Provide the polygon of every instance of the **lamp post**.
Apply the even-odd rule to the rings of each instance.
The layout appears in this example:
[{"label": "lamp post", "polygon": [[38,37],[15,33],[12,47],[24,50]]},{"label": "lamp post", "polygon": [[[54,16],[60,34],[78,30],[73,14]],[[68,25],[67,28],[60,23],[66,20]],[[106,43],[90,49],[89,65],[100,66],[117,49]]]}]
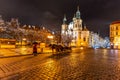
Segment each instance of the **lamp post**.
[{"label": "lamp post", "polygon": [[27,39],[25,38],[23,38],[22,41],[22,45],[24,45],[25,46],[27,42],[26,43]]},{"label": "lamp post", "polygon": [[50,44],[51,44],[55,43],[53,41],[54,36],[53,35],[50,35],[46,37],[50,40]]}]

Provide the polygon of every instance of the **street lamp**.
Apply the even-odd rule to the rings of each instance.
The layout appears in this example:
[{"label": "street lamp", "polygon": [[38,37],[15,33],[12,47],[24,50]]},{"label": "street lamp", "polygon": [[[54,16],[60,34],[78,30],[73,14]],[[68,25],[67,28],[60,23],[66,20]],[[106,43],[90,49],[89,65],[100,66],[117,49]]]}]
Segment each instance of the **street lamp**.
[{"label": "street lamp", "polygon": [[52,35],[47,37],[50,39],[53,39],[53,36]]},{"label": "street lamp", "polygon": [[53,45],[53,40],[54,36],[52,35],[50,35],[46,37],[50,40],[51,45],[52,43]]},{"label": "street lamp", "polygon": [[27,40],[28,39],[24,38],[22,40],[22,45],[26,45],[27,44]]}]

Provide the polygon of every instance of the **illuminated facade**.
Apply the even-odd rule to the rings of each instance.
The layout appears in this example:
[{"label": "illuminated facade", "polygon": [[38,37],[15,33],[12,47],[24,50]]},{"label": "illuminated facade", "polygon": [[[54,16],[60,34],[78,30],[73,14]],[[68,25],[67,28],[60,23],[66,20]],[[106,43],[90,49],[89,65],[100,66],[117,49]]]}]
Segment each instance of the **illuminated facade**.
[{"label": "illuminated facade", "polygon": [[61,32],[61,40],[64,45],[71,46],[78,46],[76,47],[80,46],[83,46],[88,47],[89,43],[89,31],[86,27],[85,25],[83,29],[82,20],[80,16],[79,6],[77,10],[77,11],[73,18],[73,21],[69,23],[69,25],[66,24],[67,18],[66,20],[66,16],[64,16],[62,27]]},{"label": "illuminated facade", "polygon": [[111,47],[114,48],[119,48],[120,50],[120,21],[114,21],[116,22],[112,22],[110,25],[110,37]]}]

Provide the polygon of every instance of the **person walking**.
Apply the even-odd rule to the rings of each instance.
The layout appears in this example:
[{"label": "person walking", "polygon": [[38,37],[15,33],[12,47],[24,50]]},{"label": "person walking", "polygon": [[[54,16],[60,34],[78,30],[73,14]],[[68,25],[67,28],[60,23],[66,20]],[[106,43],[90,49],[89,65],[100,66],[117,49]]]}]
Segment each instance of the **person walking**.
[{"label": "person walking", "polygon": [[36,56],[37,56],[37,44],[33,44],[33,55]]}]

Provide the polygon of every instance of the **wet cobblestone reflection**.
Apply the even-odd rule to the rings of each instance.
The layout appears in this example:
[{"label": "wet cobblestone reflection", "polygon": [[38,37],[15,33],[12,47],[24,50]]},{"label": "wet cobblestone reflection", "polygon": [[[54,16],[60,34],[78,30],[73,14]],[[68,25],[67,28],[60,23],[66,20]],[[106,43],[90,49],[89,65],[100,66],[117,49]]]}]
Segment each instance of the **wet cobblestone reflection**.
[{"label": "wet cobblestone reflection", "polygon": [[[11,80],[45,80],[120,80],[120,50],[114,51],[114,53],[110,50],[101,49],[95,50],[88,50],[90,49],[77,53],[73,52],[68,55],[61,55],[58,57],[52,56],[54,57],[48,57],[48,60],[44,61],[46,62],[41,63],[35,67],[31,69],[23,71],[24,72],[19,72],[18,75],[14,76],[14,75],[9,78]],[[34,63],[38,63],[41,61],[38,61]],[[41,56],[36,56],[39,57],[43,57]]]}]

